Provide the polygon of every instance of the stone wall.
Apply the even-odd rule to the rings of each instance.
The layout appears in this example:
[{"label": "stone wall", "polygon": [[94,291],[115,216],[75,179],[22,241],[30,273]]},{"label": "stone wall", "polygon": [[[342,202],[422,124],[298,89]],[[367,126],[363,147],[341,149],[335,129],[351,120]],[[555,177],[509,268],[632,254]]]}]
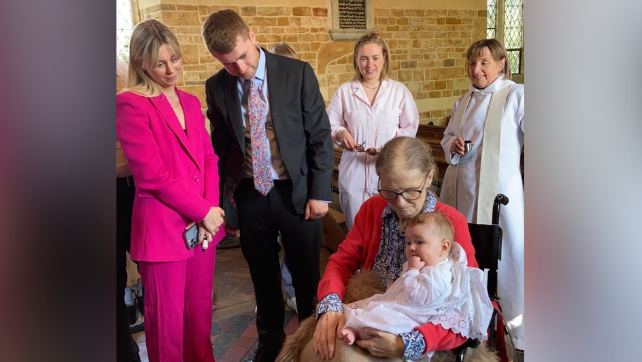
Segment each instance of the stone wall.
[{"label": "stone wall", "polygon": [[[412,2],[416,8],[398,8],[403,1],[376,1],[374,7],[375,27],[388,42],[391,49],[393,79],[403,82],[411,91],[415,97],[423,125],[431,121],[438,125],[444,125],[455,100],[467,90],[470,83],[465,72],[465,51],[472,42],[485,36],[486,18],[485,1],[471,0],[453,1],[460,9],[431,9],[427,8],[432,1]],[[149,1],[139,5],[138,16],[141,20],[153,18],[163,22],[177,35],[183,53],[184,75],[179,86],[186,91],[198,96],[205,109],[204,81],[223,67],[207,50],[200,35],[201,24],[207,15],[220,9],[228,8],[238,12],[253,29],[259,45],[267,49],[277,42],[285,41],[291,45],[301,59],[310,63],[317,75],[323,96],[327,105],[338,86],[354,76],[352,62],[353,42],[338,42],[329,40],[328,31],[331,26],[329,1],[312,1],[313,6],[254,6],[254,1],[236,0],[250,5],[227,5],[177,4],[165,3],[149,5]],[[282,0],[285,5],[293,2]]]}]

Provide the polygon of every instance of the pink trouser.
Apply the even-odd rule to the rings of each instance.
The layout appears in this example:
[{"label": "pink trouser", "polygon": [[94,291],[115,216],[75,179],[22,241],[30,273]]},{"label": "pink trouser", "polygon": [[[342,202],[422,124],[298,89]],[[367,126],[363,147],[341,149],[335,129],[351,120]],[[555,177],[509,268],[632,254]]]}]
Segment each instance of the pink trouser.
[{"label": "pink trouser", "polygon": [[212,294],[215,254],[216,248],[211,244],[210,248],[203,253],[199,245],[194,248],[194,256],[186,260],[173,262],[138,262],[144,290],[145,304],[144,310],[146,346],[150,362],[214,362],[213,352],[210,337],[212,318]]}]

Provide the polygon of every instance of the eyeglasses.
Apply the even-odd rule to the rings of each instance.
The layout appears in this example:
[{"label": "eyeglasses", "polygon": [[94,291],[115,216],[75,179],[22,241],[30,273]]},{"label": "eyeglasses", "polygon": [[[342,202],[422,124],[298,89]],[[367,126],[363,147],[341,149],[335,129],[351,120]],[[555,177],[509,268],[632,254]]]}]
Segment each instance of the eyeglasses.
[{"label": "eyeglasses", "polygon": [[[415,200],[419,198],[424,190],[424,186],[426,182],[428,174],[426,175],[422,184],[418,189],[409,189],[399,192],[395,190],[387,189],[379,189],[378,192],[384,199],[389,200],[395,200],[399,195],[406,200]],[[379,180],[379,185],[380,187],[381,180]]]},{"label": "eyeglasses", "polygon": [[361,144],[356,146],[355,147],[356,151],[359,152],[364,152],[369,155],[374,156],[378,155],[380,153],[379,152],[376,148],[372,147],[366,148],[364,146],[365,142]]}]

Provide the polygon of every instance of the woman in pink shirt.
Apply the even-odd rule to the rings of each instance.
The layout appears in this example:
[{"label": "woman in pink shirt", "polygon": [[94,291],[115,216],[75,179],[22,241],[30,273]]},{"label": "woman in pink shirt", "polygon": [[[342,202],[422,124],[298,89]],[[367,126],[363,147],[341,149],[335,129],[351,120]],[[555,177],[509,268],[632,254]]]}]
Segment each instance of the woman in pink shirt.
[{"label": "woman in pink shirt", "polygon": [[[138,24],[133,31],[130,44],[129,68],[126,89],[117,96],[117,135],[136,183],[136,188],[132,220],[131,257],[138,262],[145,293],[145,326],[147,350],[150,361],[197,361],[214,362],[210,334],[212,315],[212,293],[215,253],[214,245],[223,237],[224,232],[218,233],[218,229],[223,223],[224,212],[219,208],[219,178],[217,170],[218,157],[214,153],[205,125],[204,118],[198,98],[176,88],[182,68],[181,54],[177,39],[166,26],[155,20],[148,20]],[[189,249],[182,234],[195,223],[199,223],[198,245]]]},{"label": "woman in pink shirt", "polygon": [[340,205],[345,216],[348,229],[352,228],[354,217],[364,201],[377,193],[377,178],[375,164],[379,150],[392,138],[400,136],[415,137],[419,123],[419,115],[413,96],[406,86],[389,78],[391,73],[390,52],[386,41],[376,33],[365,34],[355,45],[353,63],[356,78],[341,85],[336,91],[327,110],[331,125],[333,141],[344,148],[339,168],[339,181]]}]

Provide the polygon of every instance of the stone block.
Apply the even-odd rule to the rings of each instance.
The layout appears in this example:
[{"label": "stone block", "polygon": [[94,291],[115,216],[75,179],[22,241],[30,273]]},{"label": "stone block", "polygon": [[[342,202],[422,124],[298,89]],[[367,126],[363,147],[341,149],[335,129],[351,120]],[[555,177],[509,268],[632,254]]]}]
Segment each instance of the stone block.
[{"label": "stone block", "polygon": [[339,83],[342,84],[351,80],[354,78],[354,73],[341,73],[343,74],[339,74]]},{"label": "stone block", "polygon": [[176,6],[176,10],[179,11],[198,11],[199,9],[198,5],[183,5],[177,4]]},{"label": "stone block", "polygon": [[409,25],[409,19],[407,18],[397,18],[396,20],[396,24],[399,25]]},{"label": "stone block", "polygon": [[328,42],[321,44],[317,52],[318,56],[317,60],[318,62],[318,66],[317,73],[321,74],[325,74],[327,65],[334,60],[338,59],[347,55],[351,55],[353,51],[353,43],[346,41],[344,42]]},{"label": "stone block", "polygon": [[280,42],[283,40],[282,39],[281,35],[271,34],[268,34],[264,35],[256,35],[256,39],[259,43],[263,44]]},{"label": "stone block", "polygon": [[301,42],[307,41],[308,42],[314,41],[316,40],[316,36],[312,34],[299,34],[298,36],[298,40]]},{"label": "stone block", "polygon": [[313,16],[322,17],[327,17],[328,15],[328,10],[327,8],[323,8],[315,7],[316,8],[312,8],[312,12]]},{"label": "stone block", "polygon": [[293,7],[292,10],[292,14],[295,16],[311,16],[312,14],[312,9],[309,7]]},{"label": "stone block", "polygon": [[188,26],[199,26],[201,25],[199,13],[196,11],[189,11],[173,12],[169,11],[163,13],[163,23],[168,26],[181,26],[179,27]]},{"label": "stone block", "polygon": [[403,11],[404,16],[409,17],[424,17],[424,11],[420,9],[407,9]]},{"label": "stone block", "polygon": [[329,28],[329,18],[325,17],[302,17],[301,20],[301,25],[304,26],[317,27],[321,27],[326,29]]},{"label": "stone block", "polygon": [[461,78],[463,71],[459,69],[453,68],[443,68],[439,69],[431,69],[430,79],[433,80],[441,80],[457,78]]},{"label": "stone block", "polygon": [[265,17],[261,17],[257,16],[249,19],[248,24],[250,26],[276,26],[277,22],[276,18]]},{"label": "stone block", "polygon": [[255,6],[249,6],[245,7],[241,7],[240,10],[241,10],[240,15],[243,16],[256,16],[257,12],[257,10]]},{"label": "stone block", "polygon": [[298,40],[298,36],[294,34],[287,34],[282,36],[282,41],[284,41],[290,43],[297,42]]},{"label": "stone block", "polygon": [[279,17],[281,18],[277,18],[277,25],[280,26],[288,26],[290,25],[289,18],[285,17]]},{"label": "stone block", "polygon": [[451,17],[444,19],[446,20],[445,23],[448,24],[462,24],[462,19],[460,18],[452,18]]},{"label": "stone block", "polygon": [[390,16],[390,11],[389,9],[385,9],[378,8],[374,9],[374,16],[377,17],[383,16],[387,17]]},{"label": "stone block", "polygon": [[401,61],[400,64],[400,68],[403,69],[408,69],[417,68],[417,61],[413,61],[415,60],[411,61]]},{"label": "stone block", "polygon": [[257,7],[257,15],[262,16],[286,16],[291,15],[291,8],[287,7],[269,7],[265,6],[267,7]]},{"label": "stone block", "polygon": [[398,81],[403,82],[405,82],[412,81],[413,73],[411,70],[403,70],[403,69],[398,72]]},{"label": "stone block", "polygon": [[207,13],[209,14],[217,11],[222,10],[228,9],[240,14],[240,7],[238,6],[234,6],[214,5],[208,5],[207,8]]},{"label": "stone block", "polygon": [[453,59],[444,59],[443,62],[443,66],[446,67],[451,67],[455,65],[455,60]]},{"label": "stone block", "polygon": [[446,89],[446,82],[444,81],[435,81],[434,84],[434,90],[442,90]]},{"label": "stone block", "polygon": [[176,5],[174,4],[161,4],[160,6],[161,10],[166,11],[175,11],[176,9]]},{"label": "stone block", "polygon": [[145,15],[160,11],[161,11],[161,9],[160,4],[156,4],[158,5],[155,5],[141,9],[141,13]]},{"label": "stone block", "polygon": [[416,26],[425,25],[426,23],[424,18],[410,18],[409,21],[408,25],[411,26]]}]

